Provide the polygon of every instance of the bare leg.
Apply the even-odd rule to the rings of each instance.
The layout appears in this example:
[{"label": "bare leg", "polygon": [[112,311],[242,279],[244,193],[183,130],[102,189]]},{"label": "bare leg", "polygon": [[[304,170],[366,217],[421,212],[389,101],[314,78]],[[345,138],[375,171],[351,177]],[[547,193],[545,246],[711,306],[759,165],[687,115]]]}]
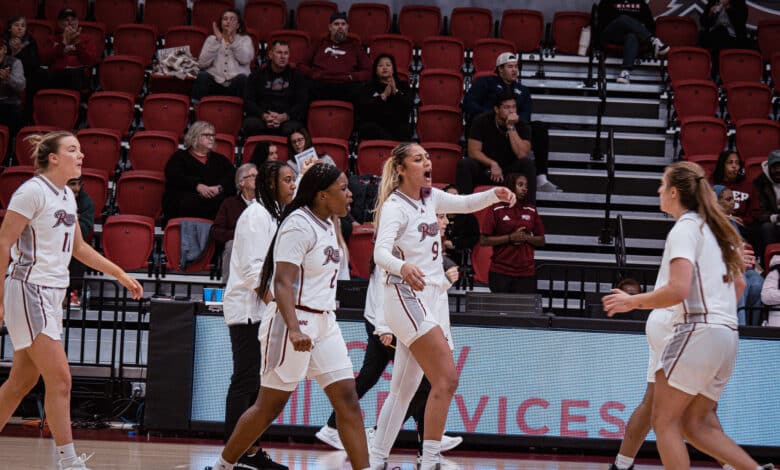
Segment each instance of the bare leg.
[{"label": "bare leg", "polygon": [[235,463],[256,441],[283,410],[292,392],[261,387],[257,399],[253,405],[243,413],[222,452],[222,457],[226,462]]},{"label": "bare leg", "polygon": [[60,341],[51,338],[44,334],[39,334],[27,350],[30,358],[42,375],[45,386],[45,397],[44,406],[49,427],[56,445],[61,446],[69,444],[73,441],[71,428],[70,409],[71,377],[66,354]]},{"label": "bare leg", "polygon": [[649,381],[641,403],[636,407],[628,421],[623,439],[620,446],[619,454],[628,457],[634,458],[637,454],[651,428],[651,415],[652,411],[654,384]]},{"label": "bare leg", "polygon": [[369,466],[368,450],[365,431],[354,379],[348,379],[335,382],[327,386],[324,390],[334,408],[338,425],[338,432],[353,469],[363,469]]},{"label": "bare leg", "polygon": [[690,462],[687,448],[683,440],[683,431],[682,422],[684,413],[695,397],[679,390],[669,385],[663,370],[659,370],[656,374],[656,381],[652,414],[652,425],[656,432],[658,450],[665,468],[680,470],[690,469]]},{"label": "bare leg", "polygon": [[30,357],[27,348],[14,352],[13,361],[9,377],[0,387],[0,431],[1,431],[23,399],[37,383],[40,376],[39,371]]}]

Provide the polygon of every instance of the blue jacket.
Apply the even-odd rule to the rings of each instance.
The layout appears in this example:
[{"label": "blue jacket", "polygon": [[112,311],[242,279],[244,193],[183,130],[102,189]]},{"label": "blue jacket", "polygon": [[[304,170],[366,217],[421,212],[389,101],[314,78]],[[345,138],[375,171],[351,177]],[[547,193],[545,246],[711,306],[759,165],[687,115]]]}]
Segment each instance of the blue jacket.
[{"label": "blue jacket", "polygon": [[[493,76],[481,77],[474,82],[463,99],[462,107],[463,111],[472,117],[482,113],[493,111],[493,103],[494,97],[508,86],[498,75]],[[514,91],[516,98],[518,115],[522,121],[530,123],[532,110],[532,101],[529,89],[520,83],[520,81],[515,81],[511,86]]]}]

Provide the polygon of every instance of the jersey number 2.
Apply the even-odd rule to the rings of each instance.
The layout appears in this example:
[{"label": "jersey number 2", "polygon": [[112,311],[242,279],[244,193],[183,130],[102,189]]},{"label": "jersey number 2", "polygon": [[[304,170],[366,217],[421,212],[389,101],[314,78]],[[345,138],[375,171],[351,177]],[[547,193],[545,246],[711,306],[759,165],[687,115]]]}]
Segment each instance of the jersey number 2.
[{"label": "jersey number 2", "polygon": [[336,287],[336,282],[338,271],[339,270],[334,270],[333,276],[332,277],[330,281],[330,288],[332,289]]}]

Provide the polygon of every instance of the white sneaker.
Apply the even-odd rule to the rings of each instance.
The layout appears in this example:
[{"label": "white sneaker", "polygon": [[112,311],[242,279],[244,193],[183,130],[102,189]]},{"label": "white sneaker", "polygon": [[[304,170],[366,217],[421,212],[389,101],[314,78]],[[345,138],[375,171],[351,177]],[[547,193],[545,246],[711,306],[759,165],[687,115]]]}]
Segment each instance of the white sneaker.
[{"label": "white sneaker", "polygon": [[[548,181],[537,187],[537,191],[540,192],[563,192],[563,190],[559,187],[553,183],[549,181]],[[443,446],[444,444],[444,439],[443,437],[442,444]]]},{"label": "white sneaker", "polygon": [[628,70],[621,70],[620,74],[616,80],[619,83],[626,84],[630,84],[630,71]]},{"label": "white sneaker", "polygon": [[337,429],[331,427],[326,424],[315,434],[315,437],[321,441],[338,450],[344,450],[344,447],[340,439]]},{"label": "white sneaker", "polygon": [[660,58],[664,57],[669,53],[670,47],[662,42],[658,37],[654,37],[651,39],[651,43],[654,49],[654,55],[656,58]]},{"label": "white sneaker", "polygon": [[83,454],[77,456],[76,460],[70,463],[64,464],[61,459],[58,463],[58,470],[91,470],[86,466],[86,462],[94,455],[94,453],[89,455]]}]

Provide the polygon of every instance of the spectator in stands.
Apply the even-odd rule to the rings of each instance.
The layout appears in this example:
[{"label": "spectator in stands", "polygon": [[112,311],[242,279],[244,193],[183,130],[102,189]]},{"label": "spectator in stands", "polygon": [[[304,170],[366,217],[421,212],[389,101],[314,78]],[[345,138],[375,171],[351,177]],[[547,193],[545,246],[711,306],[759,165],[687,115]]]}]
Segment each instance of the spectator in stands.
[{"label": "spectator in stands", "polygon": [[301,71],[313,80],[311,95],[312,100],[340,100],[352,102],[362,82],[368,81],[371,76],[371,61],[358,40],[348,36],[349,27],[346,12],[337,12],[330,16],[329,34],[311,49],[308,58],[299,64]]},{"label": "spectator in stands", "polygon": [[306,115],[308,104],[308,87],[306,79],[301,72],[290,67],[290,47],[287,41],[276,40],[272,43],[269,51],[270,63],[251,73],[245,92],[244,105],[247,116],[244,122],[244,136],[249,136],[261,134],[289,135],[293,130],[302,126]]},{"label": "spectator in stands", "polygon": [[163,208],[166,220],[179,217],[196,217],[208,219],[214,219],[221,204],[225,197],[234,194],[234,168],[230,160],[214,151],[216,133],[213,125],[204,121],[197,121],[190,127],[184,138],[184,149],[176,151],[168,161],[165,168],[166,188],[163,198]]},{"label": "spectator in stands", "polygon": [[69,89],[81,92],[89,87],[88,77],[92,67],[97,64],[98,60],[96,49],[89,35],[81,35],[78,18],[74,10],[65,7],[59,12],[56,31],[41,48],[40,54],[42,63],[48,66],[50,87]]},{"label": "spectator in stands", "polygon": [[761,290],[761,300],[763,304],[769,307],[768,319],[765,326],[780,327],[780,255],[773,255],[769,263],[768,271]]},{"label": "spectator in stands", "polygon": [[708,0],[703,12],[699,18],[701,29],[701,45],[710,50],[714,77],[719,76],[719,55],[721,50],[746,47],[748,9],[745,0]]},{"label": "spectator in stands", "polygon": [[462,107],[467,116],[468,120],[477,115],[491,111],[495,96],[507,89],[511,89],[515,96],[517,108],[517,113],[521,121],[531,126],[531,147],[533,151],[536,170],[536,187],[538,191],[550,192],[561,191],[558,187],[547,179],[548,165],[549,141],[548,125],[542,122],[531,120],[532,108],[532,98],[529,89],[521,84],[519,69],[519,55],[512,53],[503,53],[498,56],[496,61],[495,76],[481,77],[474,82],[464,97]]},{"label": "spectator in stands", "polygon": [[228,283],[229,269],[235,228],[239,217],[247,206],[255,201],[255,180],[258,173],[257,166],[252,163],[247,163],[240,166],[236,171],[235,175],[236,195],[225,198],[220,206],[211,229],[211,236],[218,243],[224,246],[221,263],[224,283]]},{"label": "spectator in stands", "polygon": [[[294,130],[288,137],[288,159],[294,169],[300,178],[305,171],[301,172],[296,161],[295,156],[313,147],[314,147],[310,133],[305,127],[301,127]],[[318,158],[323,160],[327,163],[334,164],[334,162],[330,156],[326,154],[318,154]],[[311,158],[304,162],[305,169],[317,162],[317,159]]]},{"label": "spectator in stands", "polygon": [[8,54],[20,60],[23,66],[25,79],[26,103],[29,103],[26,107],[25,120],[30,121],[32,114],[32,107],[33,97],[36,91],[41,87],[42,73],[40,66],[40,58],[38,49],[38,45],[27,29],[27,22],[25,17],[21,16],[12,16],[7,20],[5,32],[3,36],[6,42],[8,49]]},{"label": "spectator in stands", "polygon": [[414,101],[414,95],[409,86],[408,82],[400,80],[397,73],[395,59],[391,54],[379,54],[374,61],[372,79],[361,88],[356,99],[359,140],[375,139],[401,141],[410,141],[412,136],[412,129],[410,123],[410,118]]},{"label": "spectator in stands", "polygon": [[655,23],[651,10],[645,1],[629,0],[601,0],[598,9],[598,13],[601,43],[623,46],[623,60],[622,69],[617,79],[617,83],[630,84],[630,75],[641,49],[652,49],[654,57],[664,57],[668,52],[670,48],[654,35]]},{"label": "spectator in stands", "polygon": [[[479,222],[474,214],[448,214],[449,223],[446,228],[446,236],[443,240],[442,245],[450,258],[461,264],[465,264],[469,252],[479,240],[480,236],[479,229]],[[457,189],[454,184],[449,184],[442,189],[451,194],[459,194]]]},{"label": "spectator in stands", "polygon": [[503,204],[492,207],[490,212],[485,215],[481,231],[480,245],[494,247],[489,272],[489,287],[492,293],[536,293],[534,249],[545,245],[544,229],[541,218],[533,204],[527,203],[526,198],[528,194],[528,178],[522,174],[509,174],[506,179],[506,186],[516,194],[517,202],[513,207]]},{"label": "spectator in stands", "polygon": [[258,168],[267,161],[278,160],[278,147],[274,142],[263,141],[256,144],[251,157],[250,162],[254,164]]},{"label": "spectator in stands", "polygon": [[762,173],[754,179],[753,183],[758,201],[758,211],[754,215],[754,220],[760,230],[759,236],[756,240],[757,253],[763,253],[767,245],[777,242],[780,238],[780,210],[778,206],[778,194],[780,194],[780,149],[771,151],[766,162],[762,163]]},{"label": "spectator in stands", "polygon": [[459,160],[457,167],[456,181],[460,194],[471,194],[476,185],[489,184],[502,184],[509,173],[521,173],[529,179],[528,196],[529,203],[535,201],[536,172],[534,163],[529,157],[531,148],[530,137],[531,131],[529,125],[521,120],[517,112],[517,105],[514,93],[511,89],[505,89],[493,98],[493,111],[477,116],[472,122],[467,143],[468,157]]},{"label": "spectator in stands", "polygon": [[[86,191],[82,191],[82,177],[69,179],[66,184],[72,191],[75,197],[77,208],[77,213],[78,223],[83,237],[89,241],[93,233],[94,225],[94,215],[95,207],[93,201]],[[85,265],[75,258],[72,258],[69,267],[70,277],[83,277],[86,269]],[[81,296],[78,288],[80,284],[71,282],[70,306],[79,307],[81,304]]]},{"label": "spectator in stands", "polygon": [[747,223],[749,218],[750,194],[753,189],[751,182],[745,178],[745,173],[744,164],[738,152],[731,150],[726,150],[720,154],[712,176],[713,185],[722,185],[732,190],[734,202],[734,208],[731,214],[740,219],[740,223]]},{"label": "spectator in stands", "polygon": [[233,9],[227,9],[222,13],[219,25],[212,23],[213,34],[207,37],[203,45],[198,61],[200,69],[192,91],[192,97],[195,102],[206,96],[213,95],[229,95],[243,98],[251,63],[254,58],[253,44],[249,35],[245,34],[245,29],[243,21],[237,11]]},{"label": "spectator in stands", "polygon": [[22,62],[8,53],[8,48],[4,39],[0,38],[0,123],[7,126],[12,136],[16,134],[22,124],[22,101],[21,94],[24,90],[25,86],[25,77]]}]

